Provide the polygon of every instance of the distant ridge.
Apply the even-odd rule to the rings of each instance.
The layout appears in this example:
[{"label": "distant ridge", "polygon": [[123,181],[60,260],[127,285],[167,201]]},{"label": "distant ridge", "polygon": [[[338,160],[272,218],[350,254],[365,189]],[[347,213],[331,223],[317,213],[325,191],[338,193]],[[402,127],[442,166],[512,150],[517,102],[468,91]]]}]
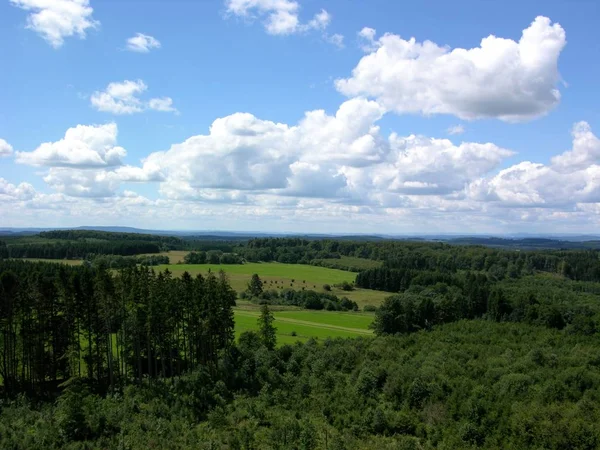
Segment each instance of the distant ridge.
[{"label": "distant ridge", "polygon": [[477,245],[495,248],[514,249],[600,249],[600,235],[572,234],[556,234],[538,235],[525,233],[501,235],[492,235],[488,234],[474,235],[449,233],[445,234],[418,235],[414,234],[399,235],[391,234],[335,234],[313,233],[266,232],[202,230],[156,230],[122,226],[80,226],[76,227],[20,228],[0,227],[0,237],[20,236],[33,235],[43,231],[60,230],[88,230],[110,232],[144,234],[163,236],[174,236],[188,239],[211,240],[244,240],[254,238],[281,237],[289,237],[309,239],[328,239],[366,241],[400,240],[411,241],[440,242],[455,245]]}]

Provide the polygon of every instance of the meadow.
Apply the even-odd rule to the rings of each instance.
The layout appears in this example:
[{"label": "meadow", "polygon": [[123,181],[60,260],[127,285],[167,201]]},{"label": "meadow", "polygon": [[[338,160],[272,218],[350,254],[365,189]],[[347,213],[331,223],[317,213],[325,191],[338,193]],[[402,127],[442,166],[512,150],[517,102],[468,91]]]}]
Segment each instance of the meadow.
[{"label": "meadow", "polygon": [[[372,335],[372,331],[368,328],[373,319],[373,315],[365,313],[347,312],[312,311],[302,310],[272,310],[275,320],[274,325],[277,329],[277,345],[291,344],[297,341],[304,342],[310,338],[314,338],[322,340],[328,338],[349,338]],[[257,323],[260,313],[257,306],[241,302],[234,310],[236,339],[243,331],[256,331],[258,327]]]},{"label": "meadow", "polygon": [[[264,282],[264,290],[289,288],[297,290],[305,289],[320,292],[326,292],[323,286],[328,283],[331,288],[331,293],[341,298],[345,296],[358,304],[361,309],[366,305],[379,306],[390,293],[375,290],[356,288],[352,291],[345,291],[334,286],[345,281],[351,283],[355,280],[356,276],[355,272],[319,266],[297,264],[271,263],[221,264],[182,264],[184,258],[188,251],[175,251],[163,252],[159,253],[169,257],[170,264],[152,267],[156,271],[170,270],[175,276],[179,276],[186,271],[194,276],[200,273],[205,275],[209,270],[214,272],[225,271],[233,288],[239,294],[245,290],[248,282],[254,273],[258,274]],[[20,259],[34,262],[38,261],[60,263],[71,265],[79,265],[84,261],[80,260],[27,258]],[[367,264],[360,258],[348,258],[344,257],[337,260],[322,260],[326,261],[339,261],[356,265],[358,261],[363,263],[365,267],[377,267],[381,263],[372,261]]]},{"label": "meadow", "polygon": [[186,271],[194,276],[200,273],[205,275],[209,270],[214,272],[225,271],[234,290],[240,293],[246,290],[248,282],[253,274],[258,274],[263,282],[265,290],[272,289],[282,289],[289,288],[297,290],[307,289],[325,293],[324,285],[328,284],[331,288],[331,293],[339,297],[346,297],[356,302],[361,309],[367,305],[379,306],[390,293],[358,288],[351,291],[345,291],[333,285],[345,282],[352,283],[356,277],[356,273],[341,270],[309,265],[276,263],[248,263],[243,264],[222,265],[218,264],[177,264],[156,266],[156,270],[169,269],[175,276],[179,276]]}]

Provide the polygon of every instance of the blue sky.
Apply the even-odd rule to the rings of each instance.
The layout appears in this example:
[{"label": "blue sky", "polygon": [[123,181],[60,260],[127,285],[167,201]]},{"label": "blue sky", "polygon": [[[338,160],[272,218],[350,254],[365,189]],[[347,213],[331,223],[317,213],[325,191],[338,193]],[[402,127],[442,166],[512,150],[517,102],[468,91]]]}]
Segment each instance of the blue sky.
[{"label": "blue sky", "polygon": [[[599,102],[599,11],[594,1],[501,2],[475,1],[405,3],[379,0],[368,2],[301,0],[151,1],[129,0],[3,0],[0,4],[0,53],[6,69],[0,72],[0,192],[1,226],[125,225],[150,228],[339,232],[596,232],[600,198],[600,143],[594,133],[600,129]],[[147,48],[128,49],[128,39],[143,33]],[[529,30],[527,42],[518,44],[524,30]],[[489,45],[479,48],[490,34]]]}]

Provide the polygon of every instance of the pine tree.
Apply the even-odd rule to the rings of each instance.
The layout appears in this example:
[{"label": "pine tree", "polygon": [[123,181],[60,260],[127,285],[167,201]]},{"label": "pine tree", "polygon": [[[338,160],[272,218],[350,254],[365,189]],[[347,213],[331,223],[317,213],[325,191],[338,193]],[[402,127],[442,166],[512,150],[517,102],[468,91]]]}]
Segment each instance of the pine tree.
[{"label": "pine tree", "polygon": [[248,285],[248,292],[251,296],[256,297],[260,296],[263,292],[263,283],[258,274],[253,274],[251,280]]},{"label": "pine tree", "polygon": [[261,309],[261,315],[258,320],[259,330],[259,334],[263,343],[269,350],[273,350],[276,345],[276,327],[274,327],[273,323],[275,319],[272,313],[266,304],[264,304]]}]

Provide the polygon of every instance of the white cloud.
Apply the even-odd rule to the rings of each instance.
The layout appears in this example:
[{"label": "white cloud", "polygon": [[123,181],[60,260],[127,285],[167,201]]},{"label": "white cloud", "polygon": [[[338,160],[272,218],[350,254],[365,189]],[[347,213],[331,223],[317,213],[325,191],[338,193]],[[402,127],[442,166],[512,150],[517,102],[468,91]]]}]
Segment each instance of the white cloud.
[{"label": "white cloud", "polygon": [[592,132],[591,128],[587,122],[579,122],[574,126],[572,131],[573,141],[573,146],[572,150],[566,152],[561,155],[556,156],[552,158],[552,164],[558,171],[571,171],[579,169],[584,169],[594,164],[600,164],[600,141]]},{"label": "white cloud", "polygon": [[[405,204],[404,195],[449,195],[463,190],[468,184],[497,167],[502,160],[514,153],[491,144],[463,143],[457,146],[447,139],[437,139],[415,136],[401,137],[394,133],[386,140],[375,123],[385,114],[379,103],[356,97],[342,104],[334,116],[322,110],[309,111],[297,125],[280,124],[259,119],[250,114],[238,113],[215,120],[208,135],[194,136],[164,152],[152,153],[144,162],[162,176],[160,192],[170,199],[194,199],[202,201],[231,200],[255,202],[258,195],[266,195],[304,198],[317,197],[348,204],[377,206]],[[233,197],[226,193],[237,192]]]},{"label": "white cloud", "polygon": [[110,123],[105,125],[78,125],[67,130],[63,138],[55,142],[44,143],[32,152],[16,152],[16,162],[24,164],[49,167],[43,178],[45,182],[61,194],[74,197],[90,197],[95,198],[115,196],[122,183],[128,182],[132,183],[162,181],[164,177],[159,166],[150,161],[143,160],[141,167],[122,164],[127,154],[125,149],[117,145],[118,128],[116,124]]},{"label": "white cloud", "polygon": [[149,53],[151,49],[157,49],[161,47],[161,43],[155,38],[151,36],[140,33],[137,33],[136,35],[128,39],[127,42],[126,49],[130,51],[141,53]]},{"label": "white cloud", "polygon": [[134,81],[126,80],[121,83],[114,82],[109,84],[105,91],[97,91],[93,93],[90,99],[93,106],[100,111],[116,114],[131,114],[141,112],[144,110],[141,100],[136,96],[147,90],[146,84],[141,80]]},{"label": "white cloud", "polygon": [[375,51],[379,48],[379,44],[375,39],[376,34],[376,30],[372,28],[368,27],[364,27],[358,34],[359,43],[362,50],[366,52],[371,52]]},{"label": "white cloud", "polygon": [[52,167],[44,178],[44,181],[58,192],[73,197],[109,197],[114,195],[119,186],[120,181],[113,172],[101,170],[73,170],[68,168]]},{"label": "white cloud", "polygon": [[[17,161],[50,168],[42,176],[54,194],[37,193],[26,183],[16,185],[0,180],[0,203],[12,202],[7,222],[20,221],[22,217],[38,217],[36,211],[48,212],[49,217],[79,218],[87,224],[91,220],[131,220],[158,223],[163,220],[195,228],[200,218],[205,227],[223,228],[234,216],[236,225],[254,223],[253,229],[265,228],[265,223],[273,224],[272,229],[310,227],[319,232],[331,226],[340,231],[402,231],[396,224],[413,227],[413,231],[476,232],[549,226],[594,229],[600,224],[600,142],[586,122],[574,125],[572,149],[554,157],[549,165],[525,161],[496,172],[501,164],[515,153],[490,143],[462,142],[416,135],[401,136],[396,133],[384,137],[377,123],[385,111],[376,101],[354,98],[343,103],[333,115],[322,110],[310,111],[295,125],[260,119],[249,113],[237,113],[214,120],[207,134],[194,136],[161,152],[152,153],[137,165],[124,165],[125,150],[117,146],[117,125],[79,126],[67,130],[63,139],[41,145],[32,152],[17,152]],[[156,189],[161,199],[151,200],[135,193],[128,183],[152,184],[144,189]]]},{"label": "white cloud", "polygon": [[171,105],[173,105],[173,100],[167,96],[163,98],[154,98],[149,100],[148,104],[148,108],[152,110],[166,112],[173,112],[177,113],[179,111]]},{"label": "white cloud", "polygon": [[149,88],[143,81],[138,79],[137,81],[126,80],[122,82],[111,82],[104,91],[95,91],[90,98],[91,103],[93,107],[100,111],[119,115],[139,113],[148,109],[165,112],[177,112],[177,109],[172,106],[173,102],[170,97],[152,98],[145,102],[138,97]]},{"label": "white cloud", "polygon": [[32,198],[35,194],[35,190],[31,184],[27,183],[20,183],[19,185],[15,185],[10,183],[5,179],[0,177],[0,202],[28,200]]},{"label": "white cloud", "polygon": [[490,202],[503,207],[525,207],[573,209],[584,203],[600,203],[600,140],[593,134],[589,125],[581,121],[573,128],[573,146],[571,150],[554,157],[550,165],[525,161],[519,163],[501,171],[495,176],[476,180],[468,187],[467,192],[470,197],[481,202]]},{"label": "white cloud", "polygon": [[193,136],[180,144],[173,145],[168,151],[153,153],[147,157],[144,164],[151,164],[160,169],[165,181],[161,184],[161,192],[171,198],[207,198],[207,189],[230,190],[258,193],[272,191],[278,195],[313,196],[333,197],[338,189],[345,186],[344,176],[338,173],[341,165],[364,166],[383,160],[389,149],[387,141],[379,135],[379,128],[373,124],[384,114],[382,108],[375,102],[359,99],[353,99],[341,105],[335,116],[330,116],[321,110],[308,112],[298,125],[292,126],[259,119],[248,113],[237,113],[214,121],[208,135]]},{"label": "white cloud", "polygon": [[461,190],[471,181],[496,169],[504,159],[513,155],[514,153],[490,143],[483,144],[477,143],[462,143],[457,146],[447,139],[438,139],[412,135],[405,138],[392,134],[390,141],[394,152],[391,159],[391,165],[382,169],[378,175],[379,180],[390,191],[410,193],[430,193],[443,195],[448,194]]},{"label": "white cloud", "polygon": [[12,155],[13,151],[13,147],[6,141],[4,139],[0,139],[0,157],[6,157]]},{"label": "white cloud", "polygon": [[331,16],[328,12],[323,9],[312,18],[305,26],[307,30],[313,29],[318,30],[322,30],[326,29],[329,25],[331,21]]},{"label": "white cloud", "polygon": [[519,42],[490,35],[482,40],[479,47],[468,49],[442,47],[430,41],[418,42],[413,38],[406,40],[397,35],[387,33],[375,41],[375,30],[366,27],[358,34],[368,54],[364,56],[354,69],[350,78],[336,80],[336,88],[347,96],[366,95],[374,98],[388,109],[399,113],[450,114],[466,120],[485,118],[496,118],[506,121],[522,121],[545,115],[560,102],[560,94],[556,86],[560,79],[557,66],[559,56],[566,43],[565,33],[561,26],[544,17],[537,17],[531,25],[523,31]]},{"label": "white cloud", "polygon": [[324,40],[338,47],[343,47],[343,36],[339,34],[328,35],[325,31],[331,23],[331,15],[324,9],[314,15],[312,19],[305,23],[301,22],[299,16],[300,4],[294,0],[226,0],[225,3],[228,13],[249,20],[254,20],[256,17],[265,18],[264,27],[268,34],[275,35],[288,35],[302,33],[312,31],[322,31]]},{"label": "white cloud", "polygon": [[82,39],[86,37],[87,30],[95,28],[99,26],[99,22],[92,18],[93,9],[90,5],[88,0],[10,0],[11,4],[29,12],[27,19],[27,28],[32,29],[43,37],[52,47],[57,48],[62,46],[65,38],[70,37],[75,35]]},{"label": "white cloud", "polygon": [[258,119],[251,114],[237,113],[214,121],[210,128],[210,134],[194,136],[182,143],[173,145],[169,151],[150,154],[146,161],[160,167],[166,175],[168,182],[186,183],[192,188],[210,188],[247,190],[285,187],[286,177],[289,172],[289,165],[294,161],[294,155],[288,145],[290,131],[288,126]]},{"label": "white cloud", "polygon": [[115,175],[120,181],[127,182],[145,182],[164,181],[164,176],[160,168],[156,163],[144,161],[142,167],[129,166],[129,165],[119,167],[114,170]]},{"label": "white cloud", "polygon": [[465,129],[463,125],[461,124],[453,126],[452,126],[447,129],[446,132],[450,135],[459,135],[464,133],[465,131]]},{"label": "white cloud", "polygon": [[63,138],[55,142],[42,143],[38,148],[31,152],[16,152],[16,162],[36,166],[63,167],[93,168],[117,166],[122,164],[122,160],[126,155],[125,149],[116,145],[117,135],[117,126],[113,122],[105,125],[94,125],[90,126],[78,125],[67,130]]}]

